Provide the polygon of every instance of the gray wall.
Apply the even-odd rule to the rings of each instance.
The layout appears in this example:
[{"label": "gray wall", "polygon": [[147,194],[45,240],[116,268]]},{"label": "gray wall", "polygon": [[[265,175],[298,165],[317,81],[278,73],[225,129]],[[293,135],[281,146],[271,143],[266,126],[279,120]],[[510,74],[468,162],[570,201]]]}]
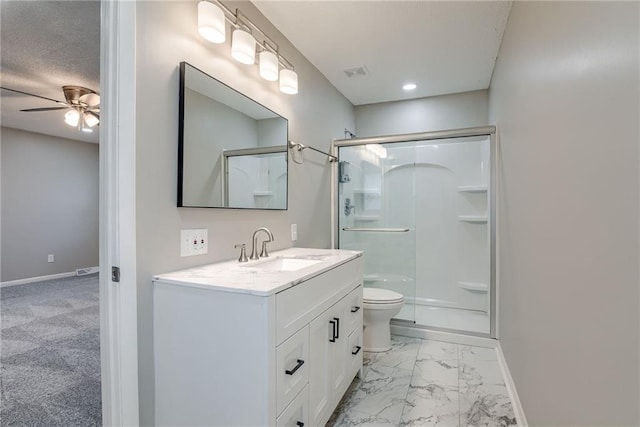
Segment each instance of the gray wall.
[{"label": "gray wall", "polygon": [[[2,127],[1,132],[1,193],[2,201],[1,224],[2,282],[74,271],[78,268],[98,266],[98,145]],[[47,263],[47,254],[54,254],[54,263]]]},{"label": "gray wall", "polygon": [[488,94],[486,90],[476,91],[408,100],[364,105],[355,107],[355,132],[358,137],[376,136],[462,128],[477,126],[484,126],[488,124]]},{"label": "gray wall", "polygon": [[499,218],[500,248],[500,336],[504,351],[530,426],[589,425],[639,425],[639,381],[638,209],[639,73],[638,65],[639,4],[635,2],[514,2],[490,88],[490,113],[498,127],[502,162]]},{"label": "gray wall", "polygon": [[[258,226],[268,226],[275,234],[272,250],[293,246],[290,237],[290,223],[298,223],[298,246],[330,247],[330,167],[326,158],[314,152],[305,152],[305,163],[299,166],[290,161],[289,210],[282,212],[176,208],[179,62],[184,60],[253,98],[258,102],[289,119],[290,139],[327,150],[333,137],[342,138],[344,128],[354,128],[352,105],[285,39],[281,36],[249,2],[226,2],[232,8],[238,7],[279,43],[281,52],[295,65],[299,78],[299,95],[292,96],[280,93],[276,83],[263,81],[259,76],[257,66],[245,66],[231,59],[229,44],[215,45],[204,41],[197,32],[197,2],[137,2],[136,10],[137,116],[136,164],[137,220],[138,324],[141,423],[145,425],[153,424],[152,275],[212,262],[237,258],[238,252],[232,246],[236,243],[250,243],[251,234]],[[185,258],[179,257],[179,233],[181,228],[207,228],[209,233],[209,254]]]}]

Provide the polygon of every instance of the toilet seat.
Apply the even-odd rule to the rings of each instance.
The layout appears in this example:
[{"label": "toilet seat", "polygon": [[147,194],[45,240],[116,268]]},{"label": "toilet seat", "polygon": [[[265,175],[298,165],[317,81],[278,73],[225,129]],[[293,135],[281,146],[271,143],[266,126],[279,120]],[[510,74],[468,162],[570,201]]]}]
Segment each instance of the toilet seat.
[{"label": "toilet seat", "polygon": [[363,289],[363,303],[368,304],[395,304],[403,302],[404,298],[402,294],[387,289],[371,288],[368,287]]}]

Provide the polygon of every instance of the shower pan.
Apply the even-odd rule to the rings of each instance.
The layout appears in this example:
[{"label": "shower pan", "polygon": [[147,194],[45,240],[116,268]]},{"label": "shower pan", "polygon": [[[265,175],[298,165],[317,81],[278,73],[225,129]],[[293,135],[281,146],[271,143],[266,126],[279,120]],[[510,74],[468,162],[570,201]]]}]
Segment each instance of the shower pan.
[{"label": "shower pan", "polygon": [[[339,159],[335,181],[334,214],[337,219],[337,247],[364,251],[364,286],[388,289],[402,293],[406,303],[394,321],[398,323],[410,322],[414,327],[445,331],[453,331],[482,336],[495,336],[495,190],[495,126],[488,127],[366,138],[359,138],[335,141],[334,146]],[[349,170],[347,180],[342,171]]]}]

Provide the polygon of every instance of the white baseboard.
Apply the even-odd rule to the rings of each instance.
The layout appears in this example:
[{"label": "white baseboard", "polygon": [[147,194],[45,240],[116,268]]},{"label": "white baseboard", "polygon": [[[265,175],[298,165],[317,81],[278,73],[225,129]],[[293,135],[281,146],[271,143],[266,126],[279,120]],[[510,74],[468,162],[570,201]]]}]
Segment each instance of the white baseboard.
[{"label": "white baseboard", "polygon": [[62,278],[76,276],[76,272],[74,271],[72,272],[68,272],[55,274],[36,277],[22,279],[12,280],[13,281],[0,282],[0,288],[8,287],[13,286],[31,283]]},{"label": "white baseboard", "polygon": [[528,427],[528,425],[523,408],[520,401],[513,379],[511,375],[499,341],[497,341],[496,349],[498,357],[498,362],[505,380],[507,391],[511,400],[517,424],[520,427]]}]

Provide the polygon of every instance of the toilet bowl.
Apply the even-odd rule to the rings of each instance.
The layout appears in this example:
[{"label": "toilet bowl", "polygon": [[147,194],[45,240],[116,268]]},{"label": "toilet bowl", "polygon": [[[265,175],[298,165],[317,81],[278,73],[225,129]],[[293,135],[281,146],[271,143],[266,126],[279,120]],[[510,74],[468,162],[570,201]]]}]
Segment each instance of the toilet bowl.
[{"label": "toilet bowl", "polygon": [[363,307],[364,329],[363,346],[365,351],[374,352],[380,352],[387,351],[391,348],[390,333],[390,321],[392,317],[399,313],[404,303],[404,298],[402,294],[390,290],[375,288],[363,288]]}]

